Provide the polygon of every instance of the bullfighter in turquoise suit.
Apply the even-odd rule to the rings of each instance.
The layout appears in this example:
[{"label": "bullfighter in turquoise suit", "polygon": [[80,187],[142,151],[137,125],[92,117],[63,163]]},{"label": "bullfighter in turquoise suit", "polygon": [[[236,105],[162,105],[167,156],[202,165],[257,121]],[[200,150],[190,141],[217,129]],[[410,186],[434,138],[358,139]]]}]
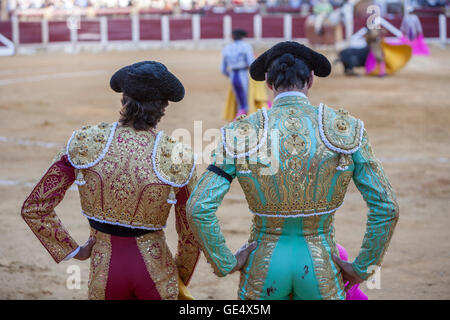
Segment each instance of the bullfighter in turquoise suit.
[{"label": "bullfighter in turquoise suit", "polygon": [[[211,164],[199,180],[188,202],[188,220],[207,259],[217,276],[225,276],[238,268],[241,272],[238,299],[345,299],[346,288],[343,282],[358,283],[366,280],[381,263],[393,233],[399,214],[394,192],[380,163],[374,155],[363,122],[342,109],[336,110],[323,104],[312,106],[305,93],[311,87],[313,75],[324,77],[330,73],[332,67],[324,56],[296,42],[281,42],[263,54],[251,65],[250,74],[257,81],[265,80],[276,96],[271,110],[262,109],[227,125],[222,130],[222,138],[212,156]],[[215,212],[229,189],[233,178],[238,179],[246,198],[250,212],[254,214],[249,243],[256,242],[256,249],[250,252],[243,265],[237,267],[238,259],[226,245]],[[365,234],[359,254],[352,263],[339,260],[334,235],[334,215],[343,203],[347,188],[352,179],[369,207]]]}]

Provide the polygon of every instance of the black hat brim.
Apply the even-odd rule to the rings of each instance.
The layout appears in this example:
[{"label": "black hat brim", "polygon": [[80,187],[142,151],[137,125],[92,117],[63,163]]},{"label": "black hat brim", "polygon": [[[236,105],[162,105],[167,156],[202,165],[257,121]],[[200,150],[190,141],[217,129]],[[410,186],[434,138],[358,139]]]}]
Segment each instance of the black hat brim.
[{"label": "black hat brim", "polygon": [[321,77],[327,77],[331,72],[331,65],[328,59],[323,55],[299,43],[291,41],[288,41],[279,43],[259,56],[251,65],[249,70],[252,78],[257,81],[265,81],[265,75],[272,62],[278,57],[285,53],[289,53],[303,61],[314,73],[314,75]]},{"label": "black hat brim", "polygon": [[[145,61],[140,63],[124,67],[114,73],[110,80],[110,87],[116,92],[123,93],[136,100],[141,102],[157,100],[166,100],[174,102],[179,102],[184,98],[185,90],[180,80],[163,65],[153,61]],[[137,73],[133,70],[133,66],[145,64],[155,64],[155,72],[153,73],[142,75]]]}]

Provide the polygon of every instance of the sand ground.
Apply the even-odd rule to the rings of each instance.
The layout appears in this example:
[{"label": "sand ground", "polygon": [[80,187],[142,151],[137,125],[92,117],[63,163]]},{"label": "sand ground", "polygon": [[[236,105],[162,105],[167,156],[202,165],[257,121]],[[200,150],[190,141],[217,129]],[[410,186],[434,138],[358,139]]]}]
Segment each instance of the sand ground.
[{"label": "sand ground", "polygon": [[[70,261],[56,265],[20,217],[20,206],[61,146],[65,143],[74,130],[85,124],[95,124],[101,121],[116,121],[120,107],[119,95],[109,89],[109,77],[119,67],[136,61],[152,59],[163,61],[185,83],[187,94],[182,102],[170,106],[159,127],[169,134],[179,127],[193,132],[193,120],[202,120],[203,130],[220,127],[226,123],[220,117],[226,95],[227,81],[219,72],[220,50],[183,51],[158,50],[154,51],[66,54],[46,54],[0,58],[0,244],[0,299],[86,299],[89,262]],[[385,259],[381,275],[381,289],[369,290],[365,285],[361,286],[371,299],[450,299],[450,239],[449,235],[450,159],[450,91],[450,50],[434,47],[431,57],[414,57],[405,69],[394,76],[382,79],[366,77],[344,78],[341,66],[336,66],[331,77],[317,80],[309,96],[314,105],[323,102],[335,107],[343,107],[355,116],[363,119],[376,154],[381,160],[396,192],[400,207],[400,220]],[[344,206],[336,213],[336,240],[346,247],[352,259],[357,255],[364,233],[367,208],[356,188],[351,185]],[[251,218],[238,183],[234,183],[218,213],[229,247],[234,250],[247,240]],[[202,256],[190,286],[191,293],[198,299],[235,299],[238,283],[238,273],[225,278],[217,278]],[[89,235],[87,220],[80,215],[80,206],[77,191],[71,190],[56,210],[65,225],[79,243],[83,243]],[[68,290],[66,286],[67,268],[74,264],[81,268],[81,289]],[[173,252],[176,244],[176,235],[172,213],[166,235]],[[199,165],[199,173],[203,172],[206,164]],[[336,55],[332,52],[327,52],[330,59]]]}]

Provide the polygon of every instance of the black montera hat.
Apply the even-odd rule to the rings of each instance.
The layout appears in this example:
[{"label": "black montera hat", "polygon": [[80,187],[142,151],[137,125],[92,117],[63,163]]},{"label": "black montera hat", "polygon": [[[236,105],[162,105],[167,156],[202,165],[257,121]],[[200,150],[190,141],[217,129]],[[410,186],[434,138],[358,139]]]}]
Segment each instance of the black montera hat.
[{"label": "black montera hat", "polygon": [[128,96],[138,101],[143,102],[155,100],[167,100],[175,102],[181,101],[185,95],[185,90],[182,84],[175,75],[174,75],[161,63],[154,61],[143,61],[122,68],[114,73],[110,80],[110,85],[113,90],[117,92],[122,92]]},{"label": "black montera hat", "polygon": [[305,63],[310,69],[314,71],[314,74],[320,77],[325,77],[329,75],[331,71],[331,65],[327,58],[323,55],[299,43],[292,41],[287,41],[278,43],[258,57],[250,66],[250,74],[253,79],[259,81],[265,81],[265,74],[273,61],[278,57],[286,53],[290,53],[297,58],[305,62]]}]

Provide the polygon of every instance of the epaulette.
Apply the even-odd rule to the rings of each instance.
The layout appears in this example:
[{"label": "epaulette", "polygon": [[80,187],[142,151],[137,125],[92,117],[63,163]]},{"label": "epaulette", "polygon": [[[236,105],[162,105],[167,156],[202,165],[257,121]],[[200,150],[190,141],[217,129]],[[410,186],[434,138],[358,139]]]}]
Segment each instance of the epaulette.
[{"label": "epaulette", "polygon": [[[110,124],[105,122],[102,122],[94,126],[84,126],[80,129],[75,131],[67,143],[66,152],[68,159],[72,166],[77,169],[85,169],[96,165],[106,154],[113,139],[117,123]],[[75,183],[80,185],[84,184],[82,177],[76,179]]]},{"label": "epaulette", "polygon": [[177,141],[173,138],[167,135],[162,131],[160,131],[156,138],[152,155],[153,169],[158,178],[163,182],[174,187],[182,187],[188,184],[195,168],[195,155],[190,148],[186,145]]},{"label": "epaulette", "polygon": [[[321,103],[318,110],[318,120],[320,136],[322,141],[329,149],[342,155],[348,156],[358,151],[361,146],[364,127],[364,122],[348,114],[347,110],[341,109],[337,111]],[[348,157],[341,156],[338,170],[345,170],[349,161]]]},{"label": "epaulette", "polygon": [[233,158],[241,158],[252,154],[258,151],[267,140],[268,122],[268,117],[266,109],[263,108],[249,116],[241,117],[221,128],[223,146],[227,155]]}]

